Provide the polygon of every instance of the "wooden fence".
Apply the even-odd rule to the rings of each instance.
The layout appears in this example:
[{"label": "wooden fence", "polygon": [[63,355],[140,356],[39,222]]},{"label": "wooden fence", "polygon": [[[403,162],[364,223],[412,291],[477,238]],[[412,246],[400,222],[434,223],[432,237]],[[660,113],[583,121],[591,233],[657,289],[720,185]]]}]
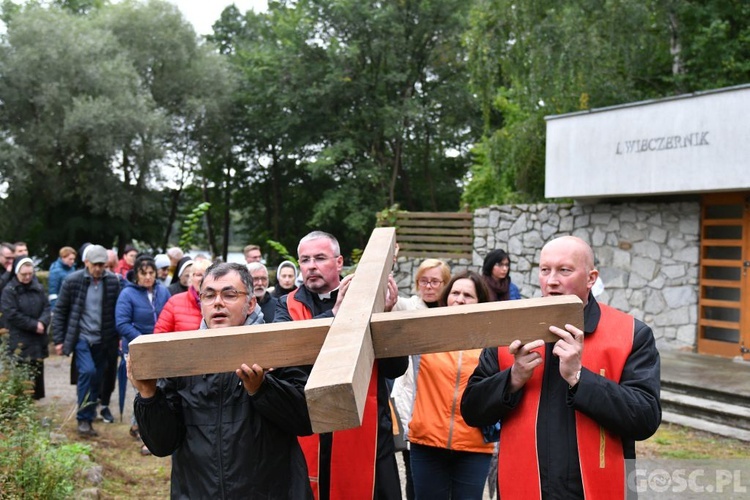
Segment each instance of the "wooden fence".
[{"label": "wooden fence", "polygon": [[395,225],[397,242],[399,247],[399,256],[418,258],[471,259],[473,246],[473,213],[437,212],[415,212],[399,211],[392,213],[396,220],[380,221],[377,226]]}]

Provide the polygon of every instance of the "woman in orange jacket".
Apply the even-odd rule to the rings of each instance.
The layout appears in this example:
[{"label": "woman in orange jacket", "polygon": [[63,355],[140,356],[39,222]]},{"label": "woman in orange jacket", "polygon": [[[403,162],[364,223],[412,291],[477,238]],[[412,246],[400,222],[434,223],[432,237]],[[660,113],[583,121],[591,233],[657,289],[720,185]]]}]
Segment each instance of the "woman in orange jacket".
[{"label": "woman in orange jacket", "polygon": [[[468,426],[460,414],[460,401],[468,380],[478,363],[481,349],[475,349],[422,355],[415,359],[416,387],[413,410],[409,428],[409,440],[411,444],[411,467],[416,499],[481,499],[495,443],[486,443],[481,429]],[[488,301],[489,293],[481,276],[471,271],[455,275],[444,289],[440,301],[442,305],[455,306]]]}]

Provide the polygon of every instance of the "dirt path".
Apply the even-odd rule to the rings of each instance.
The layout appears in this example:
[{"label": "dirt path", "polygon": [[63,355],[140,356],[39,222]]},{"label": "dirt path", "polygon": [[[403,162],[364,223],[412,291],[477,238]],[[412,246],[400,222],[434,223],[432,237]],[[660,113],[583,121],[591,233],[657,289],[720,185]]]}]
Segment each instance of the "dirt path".
[{"label": "dirt path", "polygon": [[[54,355],[45,360],[45,383],[46,397],[39,402],[44,414],[50,418],[54,429],[65,434],[69,440],[84,442],[91,446],[93,461],[102,466],[104,481],[99,487],[100,499],[127,498],[165,498],[169,496],[170,459],[150,456],[140,456],[140,444],[129,435],[130,421],[132,410],[133,389],[129,384],[121,423],[119,419],[118,394],[116,387],[112,396],[111,409],[117,420],[112,424],[106,424],[99,420],[95,421],[93,425],[99,436],[95,438],[82,438],[77,435],[76,406],[76,387],[69,383],[71,358]],[[405,470],[399,453],[397,459],[403,487]],[[490,499],[486,490],[484,499]]]},{"label": "dirt path", "polygon": [[43,414],[51,419],[53,430],[65,434],[70,441],[87,443],[91,448],[92,460],[103,467],[103,482],[98,486],[101,499],[130,498],[168,498],[169,491],[170,458],[160,458],[140,455],[140,443],[130,436],[129,432],[132,409],[133,387],[128,387],[122,422],[120,422],[116,388],[112,398],[112,411],[115,416],[115,423],[107,424],[98,419],[93,425],[99,436],[94,438],[82,438],[77,435],[76,406],[76,387],[69,383],[71,358],[52,356],[45,360],[45,383],[46,397],[39,402]]},{"label": "dirt path", "polygon": [[[129,385],[123,416],[123,422],[119,422],[119,412],[116,392],[113,396],[115,423],[105,424],[99,420],[93,424],[100,436],[92,439],[82,439],[77,435],[75,414],[76,406],[75,386],[69,384],[70,358],[53,356],[45,360],[46,398],[39,402],[43,414],[51,418],[53,431],[64,433],[71,442],[85,442],[91,446],[93,461],[102,466],[104,481],[99,487],[100,498],[169,498],[170,459],[150,456],[141,456],[139,443],[129,435],[133,390]],[[674,426],[663,425],[651,439],[637,443],[637,453],[640,458],[701,459],[714,458],[747,460],[750,456],[747,443]],[[403,466],[400,455],[396,454],[403,481]],[[485,490],[485,499],[489,498]]]}]

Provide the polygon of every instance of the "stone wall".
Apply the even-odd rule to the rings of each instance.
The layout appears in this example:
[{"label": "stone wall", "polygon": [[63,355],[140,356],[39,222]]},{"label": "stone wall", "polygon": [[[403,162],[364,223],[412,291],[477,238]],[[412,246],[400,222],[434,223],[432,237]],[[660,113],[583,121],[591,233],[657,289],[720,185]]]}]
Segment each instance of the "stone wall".
[{"label": "stone wall", "polygon": [[[697,322],[700,209],[699,203],[681,202],[677,203],[576,204],[545,204],[493,206],[476,210],[474,214],[474,247],[472,260],[447,261],[454,273],[466,269],[480,271],[484,256],[492,249],[503,248],[511,255],[511,279],[519,286],[522,296],[528,298],[540,295],[537,276],[540,250],[546,241],[562,235],[576,235],[592,245],[605,289],[598,300],[630,313],[652,327],[661,348],[676,348],[695,347]],[[414,294],[413,274],[421,261],[400,257],[393,272],[402,295]]]}]

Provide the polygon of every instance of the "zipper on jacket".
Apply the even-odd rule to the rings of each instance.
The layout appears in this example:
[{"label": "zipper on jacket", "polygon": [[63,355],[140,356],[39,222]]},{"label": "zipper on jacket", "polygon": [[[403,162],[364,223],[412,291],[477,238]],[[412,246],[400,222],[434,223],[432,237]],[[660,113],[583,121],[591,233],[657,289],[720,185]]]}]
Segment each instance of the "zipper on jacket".
[{"label": "zipper on jacket", "polygon": [[224,469],[222,451],[222,445],[223,437],[222,432],[223,428],[222,424],[223,420],[223,400],[224,388],[226,381],[226,374],[222,373],[220,375],[219,391],[218,395],[219,399],[219,410],[217,426],[217,433],[216,448],[218,460],[219,482],[219,489],[221,493],[221,498],[227,498],[225,493],[224,474]]},{"label": "zipper on jacket", "polygon": [[453,398],[451,409],[451,414],[449,422],[449,430],[447,442],[447,449],[452,449],[452,438],[455,425],[455,419],[458,399],[460,390],[461,370],[463,351],[459,351],[457,363],[457,368],[456,375]]}]

